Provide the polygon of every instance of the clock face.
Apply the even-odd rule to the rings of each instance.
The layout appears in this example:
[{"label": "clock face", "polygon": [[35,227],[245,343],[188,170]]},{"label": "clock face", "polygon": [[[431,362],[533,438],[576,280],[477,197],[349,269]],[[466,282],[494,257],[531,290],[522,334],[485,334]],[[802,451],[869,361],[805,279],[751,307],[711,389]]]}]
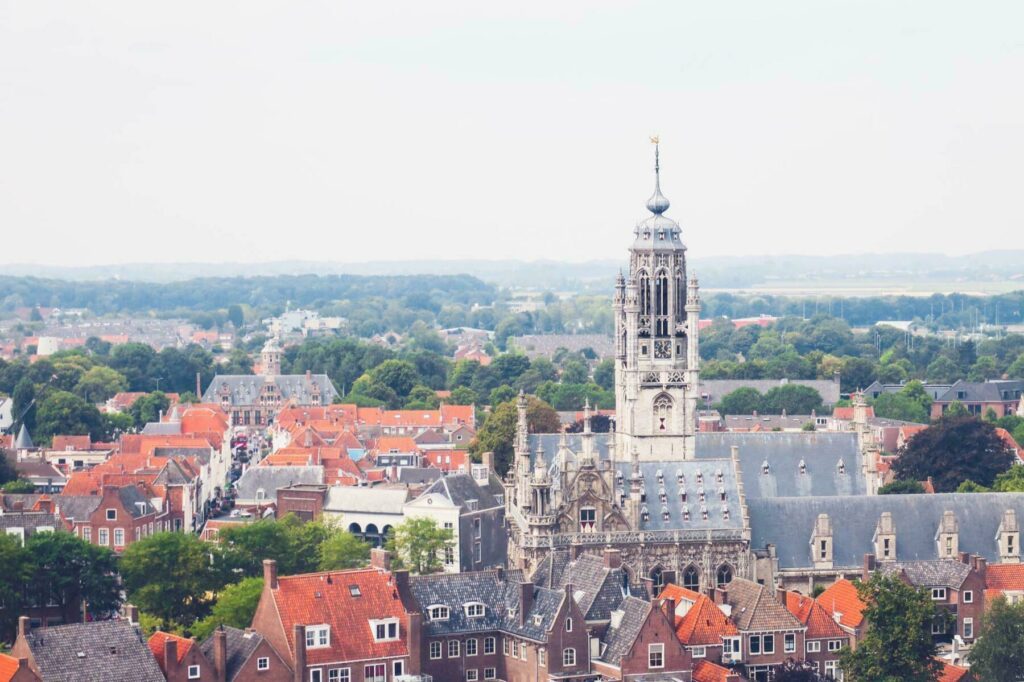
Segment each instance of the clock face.
[{"label": "clock face", "polygon": [[672,342],[669,340],[655,340],[654,357],[657,359],[671,359]]}]

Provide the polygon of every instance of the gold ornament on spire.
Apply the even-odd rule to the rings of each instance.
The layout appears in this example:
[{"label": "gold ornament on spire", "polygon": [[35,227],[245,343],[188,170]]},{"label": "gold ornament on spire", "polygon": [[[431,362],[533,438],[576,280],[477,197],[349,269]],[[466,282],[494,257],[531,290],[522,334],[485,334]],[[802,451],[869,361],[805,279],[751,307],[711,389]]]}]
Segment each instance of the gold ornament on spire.
[{"label": "gold ornament on spire", "polygon": [[656,145],[660,143],[660,136],[656,134],[649,136],[649,138],[651,143]]}]

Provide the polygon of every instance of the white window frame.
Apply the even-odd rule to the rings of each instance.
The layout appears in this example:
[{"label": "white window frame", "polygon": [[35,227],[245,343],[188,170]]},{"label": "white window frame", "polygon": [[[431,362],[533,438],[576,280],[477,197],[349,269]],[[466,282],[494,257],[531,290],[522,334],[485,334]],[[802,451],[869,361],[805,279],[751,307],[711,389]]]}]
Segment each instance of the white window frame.
[{"label": "white window frame", "polygon": [[125,547],[125,535],[124,528],[119,527],[114,529],[113,536],[113,547]]},{"label": "white window frame", "polygon": [[438,639],[433,641],[429,642],[428,649],[429,660],[437,660],[442,658],[442,644]]},{"label": "white window frame", "polygon": [[433,605],[428,608],[428,617],[430,621],[447,621],[450,617],[450,610],[448,606],[444,605]]},{"label": "white window frame", "polygon": [[323,668],[314,668],[310,669],[310,673],[309,678],[310,682],[323,682]]},{"label": "white window frame", "polygon": [[[763,655],[771,655],[775,653],[775,636],[772,634],[766,634],[761,636],[761,649]],[[769,641],[771,644],[770,650],[767,645],[767,644]]]},{"label": "white window frame", "polygon": [[947,596],[947,592],[945,587],[932,587],[931,590],[931,599],[934,601],[940,601],[945,600]]},{"label": "white window frame", "polygon": [[829,652],[835,652],[841,649],[843,644],[842,640],[828,640],[827,648]]},{"label": "white window frame", "polygon": [[795,633],[784,633],[784,653],[792,653],[796,652],[796,637]]},{"label": "white window frame", "polygon": [[270,665],[270,661],[269,657],[258,657],[257,662],[257,671],[264,671],[269,670]]},{"label": "white window frame", "polygon": [[562,663],[563,667],[575,667],[576,663],[576,652],[575,648],[569,647],[562,650]]},{"label": "white window frame", "polygon": [[478,656],[478,640],[475,638],[467,638],[465,641],[465,656]]},{"label": "white window frame", "polygon": [[98,529],[98,545],[103,547],[109,546],[109,529],[102,527]]},{"label": "white window frame", "polygon": [[973,603],[973,591],[967,590],[962,593],[962,603]]},{"label": "white window frame", "polygon": [[326,648],[330,646],[330,626],[325,624],[320,625],[306,626],[305,633],[306,649],[313,649]]},{"label": "white window frame", "polygon": [[541,667],[546,665],[546,651],[543,647],[538,650],[538,663]]},{"label": "white window frame", "polygon": [[658,643],[654,644],[649,644],[648,651],[648,669],[663,669],[665,666],[665,647],[663,643]]},{"label": "white window frame", "polygon": [[496,679],[496,668],[492,667],[484,668],[484,680],[492,680]]},{"label": "white window frame", "polygon": [[461,644],[458,639],[451,639],[447,641],[447,658],[457,658],[460,656]]},{"label": "white window frame", "polygon": [[491,636],[492,637],[484,637],[484,655],[488,655],[496,653],[496,641],[495,637]]},{"label": "white window frame", "polygon": [[[385,619],[371,619],[369,622],[375,642],[397,641],[400,637],[400,630],[399,623],[397,618],[387,618]],[[389,631],[393,628],[394,626],[394,635],[392,636]],[[383,628],[383,636],[379,632],[379,628]]]},{"label": "white window frame", "polygon": [[187,669],[187,678],[191,680],[194,679],[199,679],[201,676],[201,667],[198,665],[189,665]]},{"label": "white window frame", "polygon": [[962,636],[966,639],[973,639],[974,635],[973,618],[963,618],[963,634]]},{"label": "white window frame", "polygon": [[478,669],[467,669],[465,678],[467,682],[476,682],[479,678],[479,674]]},{"label": "white window frame", "polygon": [[697,659],[702,658],[706,658],[706,646],[695,646],[690,649],[691,657]]},{"label": "white window frame", "polygon": [[486,612],[486,606],[480,602],[470,602],[465,604],[464,605],[464,611],[467,618],[480,618],[485,616]]},{"label": "white window frame", "polygon": [[807,653],[817,653],[821,651],[821,642],[816,640],[808,640],[805,644],[805,649]]},{"label": "white window frame", "polygon": [[351,673],[350,668],[335,668],[328,671],[328,682],[351,682]]},{"label": "white window frame", "polygon": [[117,521],[117,510],[113,508],[109,508],[105,510],[105,517],[107,521]]},{"label": "white window frame", "polygon": [[565,620],[565,631],[568,632],[572,632],[573,627],[572,618],[568,616]]}]

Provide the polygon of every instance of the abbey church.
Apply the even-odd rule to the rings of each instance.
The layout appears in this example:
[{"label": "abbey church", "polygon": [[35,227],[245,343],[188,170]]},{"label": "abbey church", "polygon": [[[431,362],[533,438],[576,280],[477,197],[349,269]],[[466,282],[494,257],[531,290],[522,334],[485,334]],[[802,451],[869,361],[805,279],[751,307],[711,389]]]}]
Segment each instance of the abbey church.
[{"label": "abbey church", "polygon": [[613,433],[593,433],[587,416],[582,433],[528,434],[525,397],[520,399],[514,461],[504,482],[509,564],[530,573],[543,564],[618,549],[631,584],[674,582],[696,591],[728,583],[734,576],[808,591],[837,578],[860,575],[864,554],[875,554],[883,561],[947,558],[950,544],[939,541],[955,532],[958,549],[1006,563],[1019,561],[1017,518],[1024,513],[1024,502],[1018,496],[978,495],[878,496],[877,444],[872,441],[863,400],[856,398],[853,432],[751,433],[697,432],[700,297],[697,278],[688,272],[681,225],[666,215],[670,205],[660,186],[660,158],[655,150],[655,190],[645,205],[649,215],[635,226],[627,274],[618,276],[614,289],[616,406]]}]

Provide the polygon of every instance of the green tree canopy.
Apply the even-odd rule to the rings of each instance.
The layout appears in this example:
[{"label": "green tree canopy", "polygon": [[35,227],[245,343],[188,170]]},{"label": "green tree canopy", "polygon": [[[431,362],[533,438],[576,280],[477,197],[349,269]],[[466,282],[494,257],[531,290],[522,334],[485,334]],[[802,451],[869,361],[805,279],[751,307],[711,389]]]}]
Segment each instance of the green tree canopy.
[{"label": "green tree canopy", "polygon": [[190,629],[190,635],[198,640],[204,640],[210,636],[217,627],[222,625],[242,629],[250,627],[263,590],[263,577],[245,578],[224,588],[218,595],[209,615],[194,624]]},{"label": "green tree canopy", "polygon": [[391,536],[387,540],[386,547],[392,555],[393,566],[404,568],[415,574],[422,575],[439,572],[443,567],[444,549],[453,539],[452,530],[439,527],[435,519],[424,517],[411,517],[393,527]]},{"label": "green tree canopy", "polygon": [[901,448],[893,467],[897,479],[921,481],[931,476],[937,492],[954,492],[963,481],[970,480],[984,486],[991,486],[997,475],[1008,470],[1014,461],[1015,455],[995,432],[994,425],[971,417],[944,416],[929,428],[918,433]]},{"label": "green tree canopy", "polygon": [[340,570],[364,567],[369,564],[370,550],[370,545],[348,531],[339,531],[325,540],[318,548],[319,570]]},{"label": "green tree canopy", "polygon": [[86,371],[78,381],[74,388],[74,393],[89,402],[95,404],[104,402],[112,397],[117,393],[127,390],[127,382],[124,376],[115,370],[98,364]]},{"label": "green tree canopy", "polygon": [[[516,401],[508,401],[495,407],[477,433],[470,446],[470,452],[478,458],[483,452],[495,452],[495,467],[499,475],[504,475],[512,460],[514,439],[518,417]],[[547,403],[533,396],[527,396],[527,422],[530,433],[552,433],[559,431],[560,423],[557,412]]]},{"label": "green tree canopy", "polygon": [[767,414],[808,414],[822,411],[823,407],[822,398],[818,391],[808,386],[790,383],[772,388],[764,395],[763,406],[763,412]]},{"label": "green tree canopy", "polygon": [[96,406],[67,391],[52,391],[39,403],[36,418],[36,437],[42,441],[49,442],[54,435],[90,435],[97,439],[102,435],[102,418]]},{"label": "green tree canopy", "polygon": [[170,400],[166,394],[160,391],[155,391],[140,397],[130,407],[129,411],[136,426],[140,428],[144,427],[148,423],[159,421],[161,413],[166,413],[170,405]]},{"label": "green tree canopy", "polygon": [[878,492],[879,495],[893,494],[925,494],[924,486],[918,480],[897,480],[879,487]]},{"label": "green tree canopy", "polygon": [[1020,679],[1024,670],[1024,603],[1009,604],[1003,596],[999,596],[990,604],[986,606],[985,616],[977,633],[977,639],[970,653],[971,672],[980,680],[1013,680]]},{"label": "green tree canopy", "polygon": [[721,401],[716,407],[722,415],[749,415],[763,410],[762,405],[764,396],[756,389],[749,387],[742,387],[724,396]]},{"label": "green tree canopy", "polygon": [[845,673],[853,679],[877,682],[934,682],[941,665],[935,657],[937,650],[929,631],[935,614],[929,594],[906,583],[897,576],[876,573],[866,582],[857,582],[858,597],[866,604],[864,615],[870,626],[855,650],[843,649],[840,654],[840,664]]},{"label": "green tree canopy", "polygon": [[879,417],[918,423],[928,423],[929,415],[927,408],[917,401],[901,393],[883,393],[871,401],[875,415]]},{"label": "green tree canopy", "polygon": [[117,609],[121,602],[115,555],[109,549],[90,544],[67,532],[36,532],[26,540],[26,548],[32,558],[32,576],[27,586],[35,604],[56,604],[66,622],[75,620],[84,599],[91,614],[107,614]]},{"label": "green tree canopy", "polygon": [[0,641],[11,641],[26,594],[26,587],[32,579],[33,570],[32,557],[28,550],[23,546],[18,538],[12,535],[0,534],[0,567],[4,567],[0,572],[0,604],[5,605],[0,610]]}]

